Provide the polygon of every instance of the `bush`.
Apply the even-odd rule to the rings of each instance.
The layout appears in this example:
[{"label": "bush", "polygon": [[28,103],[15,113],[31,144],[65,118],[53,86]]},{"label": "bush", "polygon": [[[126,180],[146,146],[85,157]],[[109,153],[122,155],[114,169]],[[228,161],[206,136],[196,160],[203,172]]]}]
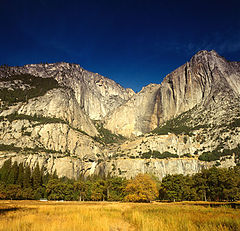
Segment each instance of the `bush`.
[{"label": "bush", "polygon": [[143,159],[147,159],[154,158],[158,159],[173,158],[178,158],[178,155],[177,154],[173,154],[167,151],[166,151],[162,153],[161,153],[158,151],[152,150],[154,151],[150,150],[149,151],[141,154],[140,157]]},{"label": "bush", "polygon": [[183,157],[192,158],[192,155],[188,153],[184,154],[180,156]]}]

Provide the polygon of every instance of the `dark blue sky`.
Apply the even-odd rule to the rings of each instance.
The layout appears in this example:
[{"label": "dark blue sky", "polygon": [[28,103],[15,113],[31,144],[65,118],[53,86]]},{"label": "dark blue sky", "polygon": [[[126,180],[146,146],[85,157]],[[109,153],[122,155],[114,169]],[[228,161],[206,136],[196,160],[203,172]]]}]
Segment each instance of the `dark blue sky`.
[{"label": "dark blue sky", "polygon": [[225,1],[193,1],[182,1],[120,0],[87,0],[83,1],[61,0],[0,0],[0,18],[1,22],[0,33],[0,64],[21,65],[32,63],[65,61],[66,62],[77,63],[87,70],[101,74],[114,80],[125,87],[130,87],[137,91],[149,83],[160,83],[164,76],[187,61],[198,51],[204,49],[209,50],[213,49],[230,60],[240,61],[240,2],[231,0]]}]

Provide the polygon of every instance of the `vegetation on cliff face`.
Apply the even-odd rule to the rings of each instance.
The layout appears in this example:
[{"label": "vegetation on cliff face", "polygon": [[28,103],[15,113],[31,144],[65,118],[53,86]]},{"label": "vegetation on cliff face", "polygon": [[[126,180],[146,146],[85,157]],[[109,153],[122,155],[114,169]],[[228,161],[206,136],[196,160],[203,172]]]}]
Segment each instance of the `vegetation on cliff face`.
[{"label": "vegetation on cliff face", "polygon": [[140,157],[143,159],[148,159],[153,158],[160,159],[173,158],[177,158],[180,157],[176,154],[173,154],[167,151],[166,151],[162,153],[158,152],[160,151],[152,150],[148,150],[150,151],[141,154]]},{"label": "vegetation on cliff face", "polygon": [[45,78],[33,76],[29,74],[21,74],[17,75],[13,75],[3,79],[0,79],[1,82],[19,83],[24,86],[24,85],[28,86],[24,88],[19,88],[13,87],[12,89],[6,88],[1,88],[0,91],[0,99],[3,101],[7,102],[8,104],[12,104],[18,102],[24,102],[32,98],[44,95],[46,92],[54,88],[58,88],[60,87],[55,79],[51,78]]},{"label": "vegetation on cliff face", "polygon": [[9,151],[16,152],[18,154],[33,154],[41,152],[50,153],[60,153],[66,155],[64,156],[69,156],[71,155],[67,152],[62,153],[61,151],[57,151],[50,149],[48,149],[41,147],[30,148],[26,147],[22,148],[17,146],[15,146],[12,144],[8,145],[2,144],[0,144],[0,151]]},{"label": "vegetation on cliff face", "polygon": [[237,164],[238,164],[240,157],[240,144],[238,144],[238,146],[236,148],[232,149],[221,149],[221,146],[219,146],[214,150],[210,152],[203,152],[198,158],[199,160],[206,161],[214,161],[219,160],[222,158],[220,157],[228,156],[234,154],[235,154],[235,160]]},{"label": "vegetation on cliff face", "polygon": [[228,169],[214,167],[208,170],[204,169],[199,173],[192,176],[174,175],[164,177],[161,182],[150,176],[145,174],[139,174],[134,179],[128,180],[118,177],[104,177],[94,176],[86,178],[80,177],[76,180],[65,178],[58,178],[56,172],[51,175],[45,172],[45,170],[40,168],[38,164],[32,169],[27,165],[23,165],[23,163],[17,164],[17,162],[12,163],[11,159],[8,159],[0,169],[0,199],[34,199],[47,198],[50,200],[75,200],[100,201],[104,200],[111,201],[118,201],[147,202],[155,199],[176,201],[186,200],[193,201],[197,200],[220,201],[226,200],[231,201],[240,199],[240,167],[238,166]]},{"label": "vegetation on cliff face", "polygon": [[0,121],[2,121],[6,120],[10,122],[12,122],[16,120],[27,120],[31,122],[35,122],[37,123],[33,123],[32,126],[33,127],[43,124],[46,124],[57,123],[69,125],[67,126],[72,129],[82,133],[85,135],[89,136],[86,132],[72,126],[66,121],[60,118],[49,117],[45,116],[36,115],[36,114],[32,116],[30,115],[23,114],[19,114],[15,112],[15,113],[10,114],[6,116],[0,116]]},{"label": "vegetation on cliff face", "polygon": [[4,120],[5,119],[11,122],[15,120],[24,120],[35,121],[39,122],[34,126],[41,124],[54,123],[66,123],[64,124],[68,123],[59,118],[47,117],[34,115],[34,116],[22,114],[19,114],[15,112],[15,113],[7,115],[8,116],[0,116],[0,121]]},{"label": "vegetation on cliff face", "polygon": [[94,137],[94,141],[95,139],[96,141],[104,144],[119,143],[120,143],[126,140],[126,138],[119,134],[114,134],[109,130],[105,128],[104,128],[102,123],[98,121],[95,121],[95,124],[97,129],[99,133],[99,135]]},{"label": "vegetation on cliff face", "polygon": [[[192,142],[197,142],[201,147],[194,154],[199,154],[198,159],[202,161],[212,161],[221,160],[222,157],[235,154],[235,163],[239,163],[240,147],[236,140],[238,140],[237,135],[238,136],[240,124],[239,113],[239,102],[234,101],[231,105],[229,102],[220,102],[221,109],[213,107],[206,108],[205,106],[198,105],[188,111],[181,114],[175,118],[169,120],[155,129],[151,132],[152,134],[163,135],[167,135],[168,133],[172,133],[178,136],[185,133],[184,140],[185,145],[189,139],[191,143]],[[187,140],[187,136],[189,137]]]},{"label": "vegetation on cliff face", "polygon": [[194,110],[195,108],[183,113],[175,118],[171,119],[167,121],[162,125],[156,128],[152,131],[152,133],[160,135],[166,135],[169,133],[173,133],[176,135],[178,135],[184,133],[184,134],[192,136],[194,130],[198,130],[201,128],[205,128],[209,127],[205,124],[191,125],[190,125],[192,118],[191,119],[191,114]]}]

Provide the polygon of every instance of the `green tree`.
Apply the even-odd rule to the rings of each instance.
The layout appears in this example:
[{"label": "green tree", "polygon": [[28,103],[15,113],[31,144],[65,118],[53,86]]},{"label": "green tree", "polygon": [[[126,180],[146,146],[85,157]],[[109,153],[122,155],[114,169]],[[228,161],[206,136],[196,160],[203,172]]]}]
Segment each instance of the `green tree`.
[{"label": "green tree", "polygon": [[226,200],[230,201],[239,199],[239,192],[240,188],[238,187],[238,183],[239,179],[234,169],[235,168],[231,168],[227,169],[222,168],[217,170],[220,172],[218,173],[219,183],[219,200]]},{"label": "green tree", "polygon": [[24,172],[24,168],[23,163],[20,163],[18,167],[18,171],[17,182],[16,183],[22,187],[23,187],[23,182]]},{"label": "green tree", "polygon": [[125,190],[124,190],[126,186],[127,181],[119,177],[110,177],[106,179],[107,191],[107,200],[110,201],[119,201],[123,200],[123,199],[125,195]]},{"label": "green tree", "polygon": [[77,182],[74,182],[74,191],[76,195],[77,199],[77,200],[81,201],[84,201],[85,200],[87,187],[86,183],[82,180],[78,180]]},{"label": "green tree", "polygon": [[2,181],[6,183],[8,182],[8,179],[11,168],[12,163],[12,159],[10,157],[9,159],[5,161],[0,171],[1,178],[1,182]]},{"label": "green tree", "polygon": [[39,164],[38,162],[34,169],[32,174],[32,178],[33,188],[36,189],[40,187],[42,183],[42,178],[40,169]]},{"label": "green tree", "polygon": [[0,200],[6,199],[7,198],[7,194],[5,184],[4,183],[0,183]]},{"label": "green tree", "polygon": [[42,170],[41,170],[42,180],[42,184],[45,185],[46,185],[51,177],[51,176],[48,172],[45,174],[44,175],[44,171]]},{"label": "green tree", "polygon": [[207,192],[209,191],[208,188],[207,182],[206,171],[204,170],[200,173],[196,173],[198,174],[193,175],[192,180],[193,178],[193,186],[196,190],[197,198],[197,200],[206,201],[207,201]]},{"label": "green tree", "polygon": [[219,179],[220,181],[220,173],[218,168],[214,167],[208,169],[206,173],[207,177],[207,181],[208,189],[207,196],[208,200],[213,201],[217,201],[221,200],[221,193],[223,188],[222,187],[220,184]]},{"label": "green tree", "polygon": [[19,171],[17,162],[15,161],[13,165],[12,165],[10,169],[7,183],[10,184],[15,184],[17,181],[18,175],[18,171]]},{"label": "green tree", "polygon": [[10,184],[6,186],[6,198],[9,199],[21,199],[21,187],[18,185]]},{"label": "green tree", "polygon": [[23,187],[26,188],[31,188],[32,184],[31,175],[31,171],[30,166],[26,165],[28,166],[25,166],[24,170],[23,179]]},{"label": "green tree", "polygon": [[160,194],[160,199],[164,199],[173,201],[178,200],[178,201],[183,200],[196,200],[197,196],[195,188],[193,186],[193,181],[191,177],[189,176],[184,176],[181,174],[176,174],[174,175],[168,175],[162,179]]},{"label": "green tree", "polygon": [[107,196],[107,188],[106,181],[102,179],[98,179],[93,182],[92,181],[91,188],[91,200],[95,201],[99,201],[103,200],[101,201],[108,199],[106,198]]},{"label": "green tree", "polygon": [[196,188],[193,187],[194,181],[191,176],[185,176],[184,179],[184,184],[182,188],[182,192],[183,192],[182,196],[182,200],[193,201],[198,199],[197,192],[196,193]]},{"label": "green tree", "polygon": [[52,179],[58,179],[57,171],[56,168],[52,176]]},{"label": "green tree", "polygon": [[48,199],[53,200],[72,200],[73,198],[74,191],[73,189],[73,185],[69,183],[62,182],[58,179],[50,179],[46,187],[46,192],[48,196]]},{"label": "green tree", "polygon": [[32,188],[28,187],[29,188],[22,188],[20,194],[20,198],[23,199],[35,199],[34,196],[34,192]]}]

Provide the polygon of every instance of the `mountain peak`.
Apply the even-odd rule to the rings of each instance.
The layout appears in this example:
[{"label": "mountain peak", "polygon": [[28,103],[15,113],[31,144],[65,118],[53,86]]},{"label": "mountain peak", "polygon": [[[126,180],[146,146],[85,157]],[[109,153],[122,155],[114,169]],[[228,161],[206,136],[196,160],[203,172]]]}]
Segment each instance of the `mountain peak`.
[{"label": "mountain peak", "polygon": [[224,65],[228,62],[225,58],[221,56],[214,50],[208,51],[206,50],[202,50],[198,52],[190,59],[190,63],[194,64],[203,63],[204,63],[213,67],[216,65],[219,67],[222,66],[226,66]]},{"label": "mountain peak", "polygon": [[214,50],[209,51],[207,50],[201,50],[197,52],[191,59],[192,61],[192,59],[205,58],[209,59],[210,58],[223,58]]}]

